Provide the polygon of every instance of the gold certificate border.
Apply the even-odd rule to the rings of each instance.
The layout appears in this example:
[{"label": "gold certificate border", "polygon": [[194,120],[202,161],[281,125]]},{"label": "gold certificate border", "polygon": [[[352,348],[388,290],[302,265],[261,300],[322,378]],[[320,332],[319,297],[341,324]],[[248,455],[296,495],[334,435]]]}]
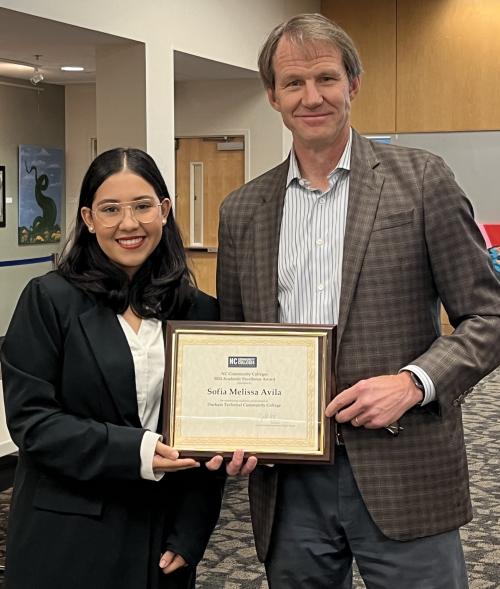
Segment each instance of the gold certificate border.
[{"label": "gold certificate border", "polygon": [[[324,415],[326,406],[332,396],[331,364],[334,326],[313,326],[274,324],[222,324],[218,322],[193,323],[176,321],[168,324],[167,360],[165,385],[166,391],[164,411],[166,441],[187,455],[206,456],[221,453],[227,456],[238,448],[242,448],[249,453],[279,461],[298,461],[311,462],[331,460],[333,449],[330,422]],[[200,346],[221,345],[228,347],[238,345],[257,346],[262,348],[281,345],[307,347],[307,421],[306,434],[303,439],[282,437],[263,441],[262,436],[245,436],[241,437],[227,436],[185,435],[182,420],[178,417],[182,412],[183,395],[184,353],[186,346]]]},{"label": "gold certificate border", "polygon": [[[305,437],[302,441],[292,438],[273,439],[272,442],[263,443],[261,436],[249,437],[239,437],[238,442],[244,448],[251,447],[254,452],[264,452],[272,446],[284,453],[321,453],[320,442],[323,438],[322,433],[315,424],[318,412],[316,407],[317,375],[314,368],[318,352],[317,339],[308,335],[284,333],[279,334],[260,332],[258,336],[248,333],[238,333],[230,332],[224,339],[224,346],[238,345],[257,346],[261,348],[283,346],[299,346],[307,348],[307,412],[306,421],[307,432]],[[176,448],[195,447],[208,450],[216,448],[222,451],[229,451],[234,450],[234,438],[225,436],[214,437],[192,436],[185,436],[182,426],[182,420],[177,409],[182,407],[183,397],[183,386],[182,375],[184,368],[184,346],[204,346],[218,344],[217,340],[220,335],[207,334],[203,335],[186,330],[177,334],[177,352],[178,356],[175,387],[176,395],[175,403],[176,411],[174,417],[174,434],[173,444]]]}]

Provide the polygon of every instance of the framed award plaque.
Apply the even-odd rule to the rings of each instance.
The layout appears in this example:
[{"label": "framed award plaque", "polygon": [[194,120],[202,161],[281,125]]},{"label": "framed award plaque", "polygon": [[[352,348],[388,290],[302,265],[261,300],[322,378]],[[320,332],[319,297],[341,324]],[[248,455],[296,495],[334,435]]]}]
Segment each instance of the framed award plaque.
[{"label": "framed award plaque", "polygon": [[236,449],[243,449],[246,455],[256,455],[261,462],[329,463],[333,461],[333,425],[324,414],[326,406],[334,395],[334,379],[332,373],[335,325],[264,324],[172,321],[167,323],[166,368],[164,389],[163,428],[165,443],[174,447],[184,456],[206,458],[219,454],[229,458]]}]

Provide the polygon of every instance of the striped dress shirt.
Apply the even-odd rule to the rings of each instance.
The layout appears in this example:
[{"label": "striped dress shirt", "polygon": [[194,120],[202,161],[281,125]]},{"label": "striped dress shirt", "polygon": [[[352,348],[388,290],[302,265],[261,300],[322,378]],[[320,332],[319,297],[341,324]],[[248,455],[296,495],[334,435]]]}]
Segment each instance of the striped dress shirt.
[{"label": "striped dress shirt", "polygon": [[[280,236],[278,263],[278,287],[279,321],[283,323],[316,324],[338,324],[338,317],[341,285],[344,238],[349,195],[349,177],[351,158],[352,134],[350,129],[349,139],[337,165],[328,176],[329,188],[324,192],[312,186],[302,177],[293,149],[290,158]],[[436,398],[434,383],[423,369],[411,364],[400,369],[412,371],[424,385],[423,406]]]},{"label": "striped dress shirt", "polygon": [[278,266],[278,286],[279,322],[302,323],[335,324],[338,320],[344,238],[349,192],[349,177],[352,137],[352,130],[344,151],[336,167],[328,176],[329,188],[324,192],[309,185],[308,181],[302,178],[294,152],[291,153],[280,236]]}]

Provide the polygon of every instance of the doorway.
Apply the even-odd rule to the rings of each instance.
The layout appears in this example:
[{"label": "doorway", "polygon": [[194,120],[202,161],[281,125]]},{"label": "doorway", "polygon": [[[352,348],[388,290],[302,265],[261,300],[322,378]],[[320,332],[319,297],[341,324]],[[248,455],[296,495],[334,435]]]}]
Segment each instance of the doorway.
[{"label": "doorway", "polygon": [[184,137],[176,139],[176,179],[175,212],[177,222],[180,228],[189,263],[200,289],[215,296],[215,281],[217,248],[218,244],[217,237],[219,217],[219,207],[226,196],[245,182],[245,135],[218,135],[199,137]]}]

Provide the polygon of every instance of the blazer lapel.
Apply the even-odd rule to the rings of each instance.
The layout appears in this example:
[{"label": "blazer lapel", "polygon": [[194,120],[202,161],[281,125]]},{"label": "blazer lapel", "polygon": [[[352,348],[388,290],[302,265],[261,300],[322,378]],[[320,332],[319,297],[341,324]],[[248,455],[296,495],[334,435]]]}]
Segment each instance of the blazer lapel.
[{"label": "blazer lapel", "polygon": [[368,140],[361,137],[353,129],[353,142],[352,146],[349,197],[344,243],[341,292],[339,307],[339,316],[337,330],[337,354],[347,321],[350,307],[358,281],[363,261],[377,211],[384,179],[382,175],[375,170],[379,163]]},{"label": "blazer lapel", "polygon": [[286,187],[286,181],[289,164],[289,158],[276,168],[274,174],[268,175],[261,189],[264,203],[257,209],[254,220],[254,242],[256,293],[259,304],[259,322],[278,322],[278,255],[281,223]]},{"label": "blazer lapel", "polygon": [[84,332],[88,340],[89,346],[103,377],[117,411],[123,420],[124,424],[136,427],[141,427],[138,413],[134,366],[130,349],[124,333],[119,324],[117,317],[111,309],[100,305],[96,305],[81,315],[80,320]]}]

